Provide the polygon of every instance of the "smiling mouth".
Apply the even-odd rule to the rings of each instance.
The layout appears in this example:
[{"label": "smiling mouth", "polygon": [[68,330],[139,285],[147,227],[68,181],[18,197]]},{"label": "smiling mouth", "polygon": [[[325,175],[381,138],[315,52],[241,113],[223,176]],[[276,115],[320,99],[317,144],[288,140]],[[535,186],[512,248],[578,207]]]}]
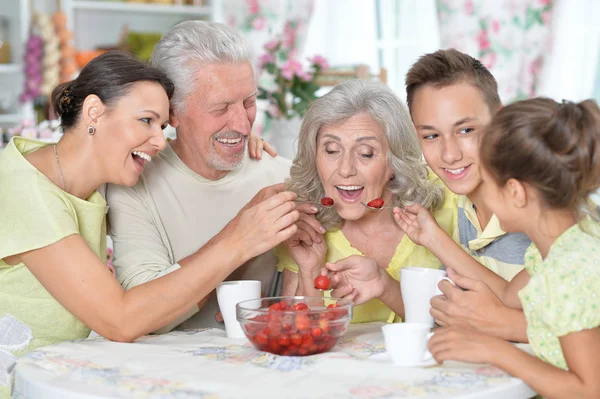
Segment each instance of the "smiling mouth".
[{"label": "smiling mouth", "polygon": [[228,138],[230,139],[224,138],[216,138],[215,141],[226,146],[230,146],[233,147],[239,144],[243,139],[242,137],[239,137],[234,139]]},{"label": "smiling mouth", "polygon": [[140,167],[144,167],[145,162],[150,162],[152,157],[148,154],[144,152],[138,151],[132,151],[131,155],[135,163],[137,163]]},{"label": "smiling mouth", "polygon": [[345,186],[337,185],[339,186],[335,186],[338,191],[338,192],[343,199],[350,200],[355,200],[360,197],[364,189],[364,186],[353,185],[349,186]]},{"label": "smiling mouth", "polygon": [[448,175],[453,176],[459,177],[465,175],[471,166],[472,165],[466,165],[468,166],[457,168],[452,168],[454,169],[448,168],[442,168]]}]

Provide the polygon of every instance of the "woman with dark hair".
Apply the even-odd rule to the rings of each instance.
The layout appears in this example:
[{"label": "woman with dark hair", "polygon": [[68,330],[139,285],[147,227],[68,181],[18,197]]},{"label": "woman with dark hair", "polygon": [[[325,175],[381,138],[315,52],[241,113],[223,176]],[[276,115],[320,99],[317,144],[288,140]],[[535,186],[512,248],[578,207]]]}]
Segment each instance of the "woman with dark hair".
[{"label": "woman with dark hair", "polygon": [[[268,250],[293,235],[298,214],[293,203],[295,195],[289,192],[277,194],[255,206],[260,194],[196,255],[201,257],[220,266],[210,271],[197,267],[185,267],[158,279],[125,292],[106,266],[106,202],[97,190],[107,183],[134,186],[148,161],[166,146],[162,130],[169,118],[169,99],[173,92],[173,84],[162,72],[123,53],[113,52],[97,57],[83,69],[76,80],[58,86],[51,95],[54,108],[61,117],[65,134],[57,144],[52,145],[16,136],[0,155],[0,272],[0,348],[10,348],[15,356],[48,344],[87,337],[91,328],[110,340],[131,341],[164,325],[188,311],[208,294],[206,287],[217,284],[247,260]],[[5,338],[18,331],[26,343],[14,349]],[[0,368],[0,377],[9,370]]]}]

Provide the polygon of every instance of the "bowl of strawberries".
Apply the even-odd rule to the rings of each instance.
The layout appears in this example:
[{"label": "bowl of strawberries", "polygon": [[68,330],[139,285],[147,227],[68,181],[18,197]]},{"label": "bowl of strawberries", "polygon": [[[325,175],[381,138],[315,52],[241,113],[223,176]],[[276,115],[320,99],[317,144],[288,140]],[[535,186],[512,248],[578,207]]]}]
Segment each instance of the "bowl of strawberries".
[{"label": "bowl of strawberries", "polygon": [[236,306],[236,315],[246,336],[253,345],[259,350],[283,356],[306,356],[329,351],[345,333],[352,317],[353,303],[344,299],[302,296],[283,296],[257,299],[240,302]]}]

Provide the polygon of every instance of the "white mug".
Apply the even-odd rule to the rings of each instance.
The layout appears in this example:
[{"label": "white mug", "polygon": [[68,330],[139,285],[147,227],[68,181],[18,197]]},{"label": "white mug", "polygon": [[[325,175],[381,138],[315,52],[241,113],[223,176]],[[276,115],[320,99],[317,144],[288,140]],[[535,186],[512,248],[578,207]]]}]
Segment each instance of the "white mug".
[{"label": "white mug", "polygon": [[438,287],[439,282],[444,279],[449,280],[444,270],[416,267],[405,267],[401,269],[400,281],[403,303],[404,303],[405,315],[404,321],[411,323],[422,323],[433,327],[434,320],[430,313],[430,302],[432,297],[438,295],[443,295]]},{"label": "white mug", "polygon": [[394,365],[404,367],[419,366],[434,362],[433,358],[427,347],[429,338],[434,334],[430,332],[431,327],[429,325],[420,323],[395,323],[382,326],[382,331],[384,335],[386,350]]},{"label": "white mug", "polygon": [[254,280],[241,280],[239,281],[226,281],[222,283],[216,288],[218,304],[224,321],[226,332],[228,338],[245,338],[245,335],[239,322],[236,316],[236,305],[242,301],[261,298],[261,282]]}]

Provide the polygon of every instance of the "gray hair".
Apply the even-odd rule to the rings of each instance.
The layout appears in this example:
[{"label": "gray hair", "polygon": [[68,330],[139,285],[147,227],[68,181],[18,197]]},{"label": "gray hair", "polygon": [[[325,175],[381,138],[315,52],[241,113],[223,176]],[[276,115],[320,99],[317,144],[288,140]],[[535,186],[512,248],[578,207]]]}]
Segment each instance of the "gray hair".
[{"label": "gray hair", "polygon": [[[393,206],[403,206],[418,203],[432,211],[438,208],[443,203],[443,188],[428,179],[428,169],[424,161],[413,124],[405,107],[395,94],[384,84],[362,80],[351,80],[341,84],[311,104],[304,118],[298,138],[298,152],[290,171],[290,177],[286,182],[289,189],[297,194],[300,201],[319,202],[325,193],[316,168],[317,136],[319,131],[323,126],[340,124],[351,117],[364,112],[372,118],[383,129],[389,145],[387,158],[394,175],[387,188],[393,194]],[[329,230],[341,227],[343,221],[333,208],[324,208],[316,215],[322,225]]]},{"label": "gray hair", "polygon": [[202,21],[186,21],[176,25],[156,44],[151,57],[150,64],[164,72],[174,83],[175,89],[171,102],[171,107],[177,111],[182,111],[185,107],[185,101],[188,95],[195,90],[195,73],[198,67],[205,64],[220,63],[230,63],[251,62],[251,51],[249,45],[235,29],[219,23]]}]

